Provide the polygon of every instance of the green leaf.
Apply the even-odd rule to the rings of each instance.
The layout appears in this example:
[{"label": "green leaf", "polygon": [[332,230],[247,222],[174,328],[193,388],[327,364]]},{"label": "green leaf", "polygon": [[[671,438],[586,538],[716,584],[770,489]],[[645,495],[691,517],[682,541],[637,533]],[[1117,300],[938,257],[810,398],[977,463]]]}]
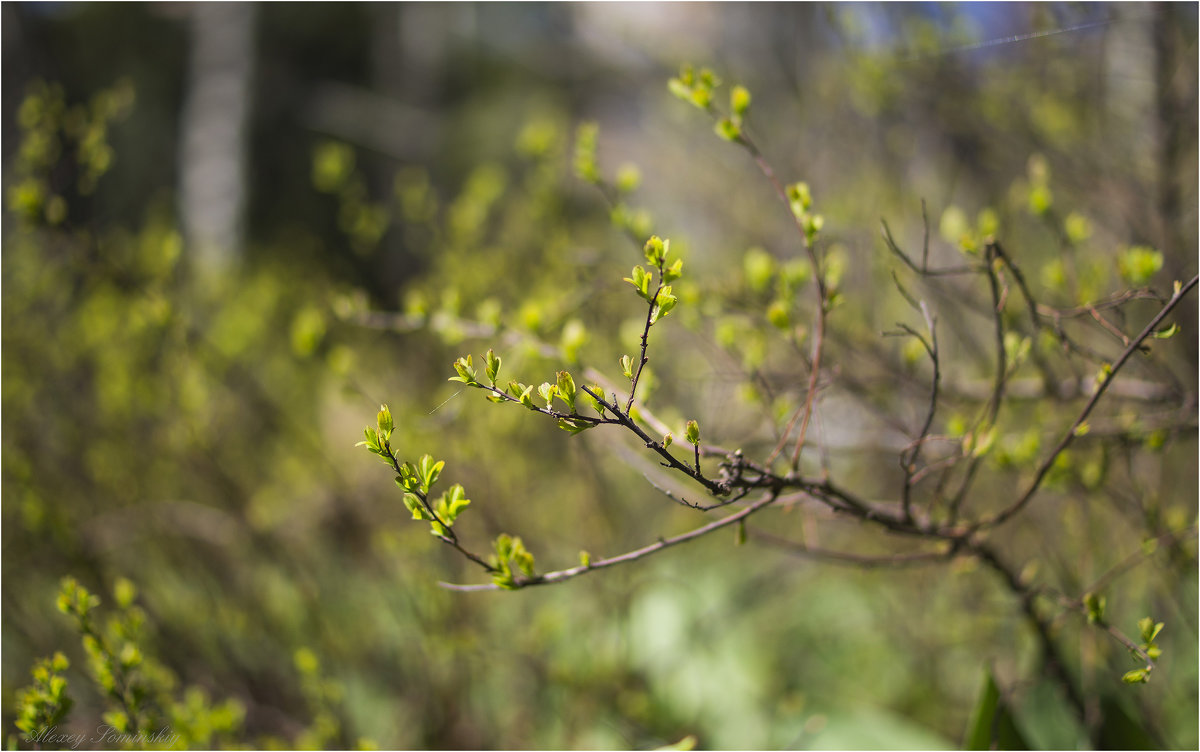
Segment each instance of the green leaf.
[{"label": "green leaf", "polygon": [[521,404],[532,410],[537,411],[538,409],[534,403],[532,398],[533,386],[527,386],[518,398]]},{"label": "green leaf", "polygon": [[476,370],[472,367],[472,357],[469,353],[466,357],[461,357],[455,361],[453,365],[458,375],[454,377],[450,377],[449,381],[458,381],[471,386],[482,386],[478,383]]},{"label": "green leaf", "polygon": [[396,479],[397,484],[406,490],[413,491],[419,487],[420,481],[416,468],[410,462],[403,462],[400,467],[400,474]]},{"label": "green leaf", "polygon": [[766,313],[767,321],[780,330],[787,330],[790,325],[790,318],[787,304],[780,300],[774,300],[769,306]]},{"label": "green leaf", "polygon": [[804,182],[799,182],[788,185],[786,189],[789,201],[793,206],[794,211],[804,212],[810,210],[812,203],[812,198],[809,186]]},{"label": "green leaf", "polygon": [[692,100],[692,90],[690,85],[678,78],[671,78],[668,82],[668,89],[673,95],[682,100],[690,103]]},{"label": "green leaf", "polygon": [[571,412],[575,412],[576,386],[570,373],[566,371],[557,371],[557,389],[558,395],[565,403]]},{"label": "green leaf", "polygon": [[689,420],[686,425],[686,429],[685,433],[687,441],[693,445],[697,445],[699,441],[699,430],[698,423],[694,420]]},{"label": "green leaf", "polygon": [[620,360],[620,364],[622,368],[622,371],[626,378],[633,379],[633,359],[628,355],[623,355]]},{"label": "green leaf", "polygon": [[378,432],[384,442],[388,441],[393,430],[393,418],[387,405],[383,404],[377,414],[377,420]]},{"label": "green leaf", "polygon": [[376,429],[369,427],[364,427],[364,440],[355,444],[355,446],[366,446],[369,451],[377,454],[381,453],[381,449],[378,436]]},{"label": "green leaf", "polygon": [[435,504],[435,512],[448,526],[453,524],[461,511],[472,502],[465,497],[465,490],[461,484],[455,484],[445,491]]},{"label": "green leaf", "polygon": [[997,685],[990,671],[986,671],[980,696],[972,713],[963,747],[967,750],[982,750],[997,749],[1020,750],[1030,748],[1017,729],[1010,709],[1001,696]]},{"label": "green leaf", "polygon": [[558,427],[574,435],[582,432],[594,427],[595,424],[577,420],[563,418],[559,418],[558,423]]},{"label": "green leaf", "polygon": [[504,561],[508,559],[511,553],[512,547],[512,537],[506,534],[500,534],[497,538],[494,544],[495,551],[500,561]]},{"label": "green leaf", "polygon": [[1172,337],[1177,333],[1179,329],[1178,325],[1173,323],[1171,326],[1166,329],[1153,333],[1152,337],[1159,339],[1168,339]]},{"label": "green leaf", "polygon": [[656,752],[689,752],[695,749],[698,741],[694,735],[687,735],[678,741],[672,744],[656,748]]},{"label": "green leaf", "polygon": [[[606,400],[607,396],[603,388],[593,384],[588,387],[591,393],[586,393],[588,402],[598,414],[603,415],[604,410],[603,406],[597,397]],[[591,395],[593,392],[596,396]]]},{"label": "green leaf", "polygon": [[573,362],[577,361],[579,349],[588,341],[588,332],[582,321],[577,318],[571,318],[564,324],[560,339],[560,344],[566,359]]},{"label": "green leaf", "polygon": [[495,386],[498,374],[501,364],[501,358],[495,355],[492,349],[489,349],[485,355],[485,370],[490,383]]},{"label": "green leaf", "polygon": [[1087,619],[1089,624],[1103,623],[1106,604],[1106,597],[1089,591],[1084,597],[1084,602],[1087,613]]},{"label": "green leaf", "polygon": [[1071,212],[1064,221],[1064,231],[1069,241],[1074,245],[1078,245],[1091,237],[1092,233],[1091,223],[1083,216],[1075,212]]},{"label": "green leaf", "polygon": [[741,136],[741,127],[730,118],[721,118],[714,126],[714,130],[717,135],[724,140],[731,142],[736,142],[740,140]]},{"label": "green leaf", "polygon": [[597,162],[598,125],[594,122],[586,122],[580,124],[576,131],[576,139],[574,159],[575,173],[584,181],[595,184],[601,180]]},{"label": "green leaf", "polygon": [[671,286],[667,285],[661,288],[656,296],[654,305],[651,311],[650,320],[650,324],[652,325],[665,316],[676,306],[678,299],[671,291]]},{"label": "green leaf", "polygon": [[525,576],[532,576],[534,569],[534,557],[525,548],[520,538],[502,534],[495,540],[494,547],[496,552],[495,565],[499,571],[493,574],[493,581],[502,588],[514,590],[517,586],[512,570],[514,564]]},{"label": "green leaf", "polygon": [[1153,643],[1154,640],[1164,627],[1164,623],[1161,622],[1155,623],[1151,617],[1147,616],[1140,620],[1138,624],[1144,642],[1148,644]]},{"label": "green leaf", "polygon": [[637,189],[641,181],[641,173],[636,165],[627,163],[620,166],[617,171],[615,179],[615,185],[618,191],[622,193],[630,193]]},{"label": "green leaf", "polygon": [[1037,185],[1030,190],[1028,198],[1030,211],[1037,215],[1042,215],[1048,212],[1053,206],[1053,194],[1047,185]]},{"label": "green leaf", "polygon": [[804,230],[810,241],[818,234],[823,227],[824,223],[824,217],[819,214],[808,214],[804,219]]},{"label": "green leaf", "polygon": [[624,280],[634,286],[640,296],[648,302],[651,298],[649,290],[651,279],[651,275],[646,272],[646,270],[639,265],[634,267],[631,273],[631,277],[624,278]]},{"label": "green leaf", "polygon": [[672,265],[663,269],[662,274],[663,283],[670,283],[677,279],[682,275],[683,259],[676,259]]},{"label": "green leaf", "polygon": [[939,234],[946,242],[957,244],[963,236],[969,233],[969,221],[965,212],[957,206],[951,205],[945,208],[939,221]]},{"label": "green leaf", "polygon": [[979,236],[983,238],[994,237],[999,228],[999,217],[994,209],[989,208],[985,208],[978,213],[976,225]]},{"label": "green leaf", "polygon": [[664,449],[670,447],[673,442],[674,438],[672,433],[669,432],[664,435],[662,442]]},{"label": "green leaf", "polygon": [[1128,283],[1137,286],[1145,285],[1163,267],[1163,256],[1161,252],[1145,246],[1135,246],[1120,252],[1117,259],[1119,273]]},{"label": "green leaf", "polygon": [[403,497],[403,501],[406,507],[412,514],[413,520],[420,520],[428,518],[428,514],[421,502],[420,498],[417,494],[410,492],[406,492]]},{"label": "green leaf", "polygon": [[730,92],[730,105],[732,112],[739,117],[743,116],[747,112],[751,102],[751,94],[743,85],[735,85]]},{"label": "green leaf", "polygon": [[657,236],[651,236],[644,245],[644,255],[649,264],[656,266],[660,266],[665,258],[669,248],[669,241],[664,241]]},{"label": "green leaf", "polygon": [[538,394],[546,403],[546,407],[549,409],[557,391],[557,386],[543,382],[538,388]]},{"label": "green leaf", "polygon": [[434,461],[430,455],[426,454],[421,457],[418,463],[419,476],[421,480],[422,491],[427,493],[429,489],[437,480],[441,471],[445,465],[445,461]]},{"label": "green leaf", "polygon": [[1141,668],[1127,671],[1122,678],[1122,682],[1129,684],[1144,684],[1148,682],[1150,672],[1145,668]]},{"label": "green leaf", "polygon": [[811,267],[807,260],[797,258],[786,262],[782,266],[780,270],[780,277],[782,281],[787,287],[789,291],[794,291],[808,282],[811,277]]},{"label": "green leaf", "polygon": [[766,290],[770,283],[775,270],[775,262],[773,257],[761,248],[754,247],[747,250],[742,259],[743,273],[747,284],[752,291],[759,292]]}]

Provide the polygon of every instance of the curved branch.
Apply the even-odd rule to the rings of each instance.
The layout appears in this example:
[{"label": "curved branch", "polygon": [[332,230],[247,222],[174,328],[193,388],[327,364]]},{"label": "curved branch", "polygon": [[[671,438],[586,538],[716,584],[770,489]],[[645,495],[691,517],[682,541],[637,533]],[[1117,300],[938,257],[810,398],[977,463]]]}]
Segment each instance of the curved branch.
[{"label": "curved branch", "polygon": [[[661,538],[655,543],[617,556],[593,561],[588,564],[561,570],[553,571],[516,582],[518,589],[531,586],[557,584],[594,571],[641,559],[668,548],[697,539],[718,530],[737,523],[770,505],[778,498],[778,491],[772,490],[754,503],[735,513],[683,534],[669,538]],[[461,592],[475,592],[503,589],[494,583],[470,585],[439,583],[443,588]]]}]

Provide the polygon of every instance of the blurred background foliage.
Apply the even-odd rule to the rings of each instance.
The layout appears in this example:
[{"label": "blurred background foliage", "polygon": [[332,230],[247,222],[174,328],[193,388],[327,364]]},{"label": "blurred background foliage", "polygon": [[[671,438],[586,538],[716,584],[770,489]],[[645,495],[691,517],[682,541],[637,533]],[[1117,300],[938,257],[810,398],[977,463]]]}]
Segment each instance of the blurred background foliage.
[{"label": "blurred background foliage", "polygon": [[[511,376],[536,383],[566,364],[590,363],[616,377],[618,356],[634,348],[643,318],[619,279],[641,254],[612,222],[603,197],[571,174],[576,124],[598,122],[602,171],[624,175],[626,216],[670,239],[687,264],[679,311],[653,345],[650,403],[672,426],[697,417],[709,438],[728,446],[771,446],[764,418],[790,414],[796,398],[780,389],[796,360],[765,314],[800,250],[754,165],[665,90],[680,61],[703,63],[754,92],[751,128],[779,175],[811,184],[843,271],[831,358],[861,403],[912,421],[924,406],[925,379],[898,342],[877,337],[909,312],[889,281],[897,265],[878,238],[881,217],[907,249],[920,248],[924,200],[939,263],[980,222],[994,228],[1052,304],[1070,306],[1145,281],[1161,292],[1196,273],[1196,7],[1184,5],[233,4],[4,4],[3,492],[3,721],[10,732],[34,661],[62,649],[71,659],[72,729],[94,729],[106,702],[87,676],[77,633],[54,605],[61,578],[72,575],[104,600],[98,613],[145,609],[140,649],[159,663],[154,678],[192,745],[443,748],[644,748],[694,735],[702,747],[958,747],[986,676],[994,676],[1027,744],[1066,748],[1096,742],[1191,748],[1197,745],[1195,297],[1180,308],[1181,335],[1155,346],[1156,367],[1175,381],[1159,402],[1114,401],[1115,439],[1083,443],[1029,517],[996,537],[1028,576],[1074,595],[1153,538],[1163,542],[1106,591],[1110,618],[1128,633],[1144,614],[1165,622],[1162,664],[1146,687],[1121,686],[1125,651],[1069,614],[1055,624],[1088,694],[1103,704],[1107,736],[1081,728],[1054,686],[1039,677],[1035,643],[1013,599],[990,574],[967,565],[860,571],[718,537],[560,587],[497,594],[449,594],[436,584],[480,576],[412,521],[380,467],[353,444],[382,401],[393,407],[398,455],[434,454],[474,501],[455,529],[469,541],[519,533],[546,568],[573,565],[580,549],[611,555],[698,524],[640,477],[654,469],[633,445],[600,430],[573,438],[521,411],[490,406],[446,383],[454,357],[495,347]],[[870,496],[895,487],[897,431],[834,395],[824,404],[832,464]],[[986,326],[966,298],[937,299],[960,381],[987,379]],[[1019,466],[1022,436],[1055,437],[1079,401],[1019,401],[999,441]],[[887,549],[878,534],[823,521],[821,541],[864,553]],[[1009,500],[1019,473],[997,460],[979,506]],[[1120,264],[1136,246],[1156,250],[1143,279]],[[778,529],[815,529],[798,514],[776,513]],[[1156,309],[1135,302],[1125,323],[1135,331]]]}]

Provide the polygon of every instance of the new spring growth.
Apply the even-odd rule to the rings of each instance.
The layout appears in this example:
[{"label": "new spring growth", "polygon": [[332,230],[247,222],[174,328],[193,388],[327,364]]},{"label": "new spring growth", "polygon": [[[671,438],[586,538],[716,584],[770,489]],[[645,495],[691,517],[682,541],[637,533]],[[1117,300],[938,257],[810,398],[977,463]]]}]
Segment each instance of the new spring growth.
[{"label": "new spring growth", "polygon": [[534,570],[534,557],[525,547],[521,539],[501,533],[494,542],[495,554],[489,558],[489,564],[493,570],[492,578],[494,583],[504,589],[517,589],[520,585],[517,580],[514,568],[526,577],[532,577]]},{"label": "new spring growth", "polygon": [[743,118],[750,105],[751,99],[750,92],[744,87],[739,85],[732,88],[730,94],[730,104],[731,116],[717,121],[714,129],[718,136],[727,141],[736,142],[740,140],[742,135]]},{"label": "new spring growth", "polygon": [[642,298],[652,305],[649,323],[652,325],[670,312],[676,305],[678,301],[669,283],[680,277],[682,273],[682,259],[677,259],[669,266],[665,265],[669,252],[670,242],[653,235],[644,245],[644,256],[651,265],[659,271],[660,280],[657,287],[653,287],[653,271],[648,271],[639,265],[632,269],[631,276],[623,279],[631,284]]},{"label": "new spring growth", "polygon": [[690,64],[684,64],[681,68],[679,76],[668,81],[668,87],[672,94],[706,112],[711,104],[713,90],[720,85],[720,81],[710,69],[703,68],[697,73]]},{"label": "new spring growth", "polygon": [[805,182],[798,182],[787,186],[787,193],[791,210],[803,227],[807,241],[811,244],[817,235],[823,227],[824,221],[823,216],[811,212],[812,199],[809,187]]},{"label": "new spring growth", "polygon": [[387,404],[383,404],[377,414],[377,427],[379,436],[382,444],[386,446],[393,431],[393,419]]},{"label": "new spring growth", "polygon": [[576,386],[570,373],[566,371],[557,371],[557,394],[567,406],[570,412],[574,413],[576,410],[575,406]]},{"label": "new spring growth", "polygon": [[493,388],[496,384],[498,374],[501,364],[501,358],[495,355],[492,349],[489,349],[485,355],[485,366],[486,374]]},{"label": "new spring growth", "polygon": [[686,438],[688,442],[694,445],[697,445],[699,441],[699,430],[697,422],[694,420],[688,420],[686,427]]},{"label": "new spring growth", "polygon": [[652,236],[646,243],[644,247],[644,254],[647,261],[654,266],[660,268],[669,250],[669,240],[665,241],[656,236]]},{"label": "new spring growth", "polygon": [[633,360],[631,356],[627,355],[623,355],[620,360],[620,364],[622,368],[622,371],[626,378],[631,379],[633,378]]},{"label": "new spring growth", "polygon": [[383,404],[377,414],[377,425],[373,428],[369,426],[364,427],[364,441],[357,442],[355,446],[364,446],[386,464],[391,465],[392,461],[390,449],[390,437],[394,429],[393,419],[388,406]]},{"label": "new spring growth", "polygon": [[603,388],[593,384],[586,388],[585,392],[588,402],[598,414],[604,415],[604,407],[600,400],[606,400],[607,396]]},{"label": "new spring growth", "polygon": [[477,373],[473,366],[472,356],[469,354],[464,357],[459,358],[452,364],[458,375],[454,377],[450,377],[448,380],[461,382],[469,386],[478,386]]},{"label": "new spring growth", "polygon": [[574,158],[574,163],[576,174],[587,183],[597,184],[601,181],[597,160],[598,125],[592,121],[580,124],[576,131],[576,142]]}]

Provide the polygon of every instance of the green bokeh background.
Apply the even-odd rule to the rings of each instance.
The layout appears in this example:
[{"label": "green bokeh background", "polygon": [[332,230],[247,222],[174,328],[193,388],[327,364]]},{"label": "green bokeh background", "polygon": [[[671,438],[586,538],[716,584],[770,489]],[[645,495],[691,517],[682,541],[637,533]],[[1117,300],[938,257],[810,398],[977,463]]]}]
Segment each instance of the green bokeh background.
[{"label": "green bokeh background", "polygon": [[[776,386],[797,372],[744,278],[743,253],[758,245],[783,262],[799,255],[788,218],[743,152],[716,139],[704,117],[666,92],[681,61],[706,64],[752,91],[751,127],[779,174],[810,183],[846,270],[829,358],[858,389],[827,402],[832,468],[868,497],[891,498],[900,474],[888,424],[847,398],[912,423],[925,406],[919,369],[898,385],[903,343],[877,336],[911,314],[889,281],[896,264],[878,238],[881,217],[908,249],[920,247],[925,200],[938,261],[958,258],[937,232],[947,207],[997,210],[1001,236],[1056,305],[1119,290],[1118,251],[1139,244],[1163,251],[1156,290],[1196,274],[1196,8],[1123,5],[271,4],[255,7],[244,153],[244,221],[229,263],[214,262],[188,239],[179,187],[195,5],[4,4],[3,498],[3,718],[7,735],[33,661],[61,649],[71,656],[72,728],[92,729],[103,709],[68,621],[53,605],[60,578],[73,575],[106,601],[118,577],[133,581],[149,618],[145,648],[187,685],[245,707],[244,729],[215,743],[253,747],[303,745],[321,710],[335,721],[315,746],[407,748],[654,748],[694,735],[702,748],[957,748],[987,672],[996,676],[1030,745],[1063,748],[1087,743],[1063,698],[1041,674],[1034,637],[994,575],[960,562],[924,568],[861,570],[804,559],[722,534],[562,586],[511,593],[451,594],[437,582],[480,582],[481,574],[411,520],[385,470],[354,443],[384,401],[396,416],[395,448],[406,459],[433,453],[474,501],[455,529],[479,551],[500,531],[521,535],[544,570],[574,565],[581,549],[609,556],[701,524],[644,483],[654,464],[614,431],[571,437],[524,411],[492,406],[446,382],[454,357],[495,347],[512,377],[537,384],[565,364],[527,345],[576,339],[578,359],[618,377],[616,358],[634,348],[644,314],[621,280],[640,254],[611,223],[602,197],[571,175],[572,132],[582,120],[599,123],[601,169],[636,163],[643,179],[632,201],[686,260],[690,296],[655,334],[651,405],[673,426],[696,417],[710,440],[755,451],[771,445],[763,417],[791,411],[741,384],[750,361]],[[1088,694],[1137,718],[1135,742],[1182,749],[1197,746],[1196,451],[1194,406],[1152,447],[1081,447],[1073,469],[995,542],[1039,582],[1075,595],[1152,536],[1173,536],[1107,591],[1110,618],[1130,635],[1147,613],[1164,622],[1164,661],[1144,688],[1119,683],[1131,663],[1120,647],[1073,615],[1056,620],[1057,634]],[[28,172],[21,102],[88,104],[102,91],[118,114],[100,133],[114,159],[92,193],[77,190],[89,153],[66,141],[40,172],[68,209],[61,223],[17,201]],[[1053,288],[1059,242],[1027,208],[1032,158],[1048,165],[1056,210],[1088,217],[1093,233],[1069,261],[1070,290]],[[938,299],[961,379],[986,379],[988,323]],[[1022,401],[1014,405],[1002,442],[1035,428],[1047,444],[1077,412],[1080,402]],[[1181,333],[1155,351],[1196,404],[1195,297],[1180,306]],[[822,544],[870,554],[896,543],[838,521],[821,522]],[[1011,498],[1021,473],[994,468],[973,502],[984,510]],[[1115,401],[1103,417],[1120,423],[1179,406]],[[326,699],[306,693],[298,654],[315,657]],[[812,533],[799,509],[772,513],[771,530]],[[475,338],[463,320],[497,321],[521,337]],[[1156,308],[1138,302],[1123,323],[1136,332]],[[722,321],[737,343],[726,351],[710,343]],[[969,414],[969,401],[949,401],[946,415]]]}]

